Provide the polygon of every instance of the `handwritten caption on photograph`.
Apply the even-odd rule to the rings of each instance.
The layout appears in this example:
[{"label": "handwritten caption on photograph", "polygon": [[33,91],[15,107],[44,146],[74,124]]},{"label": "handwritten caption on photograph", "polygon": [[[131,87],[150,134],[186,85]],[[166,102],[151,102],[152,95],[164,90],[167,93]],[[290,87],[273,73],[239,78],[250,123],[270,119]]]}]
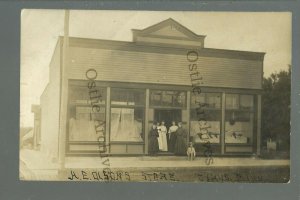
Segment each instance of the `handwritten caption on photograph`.
[{"label": "handwritten caption on photograph", "polygon": [[106,182],[123,181],[156,181],[179,181],[179,180],[175,178],[175,172],[142,172],[144,171],[138,172],[131,172],[120,170],[113,171],[107,168],[106,169],[100,170],[71,170],[68,175],[67,179],[71,181],[102,181]]},{"label": "handwritten caption on photograph", "polygon": [[265,182],[270,176],[266,173],[250,173],[232,170],[227,172],[219,172],[217,173],[213,171],[210,172],[206,171],[201,172],[192,170],[191,172],[185,170],[181,171],[136,171],[116,170],[107,169],[89,170],[71,170],[67,172],[65,178],[70,181],[88,181],[111,182],[128,182],[132,181],[145,182]]}]

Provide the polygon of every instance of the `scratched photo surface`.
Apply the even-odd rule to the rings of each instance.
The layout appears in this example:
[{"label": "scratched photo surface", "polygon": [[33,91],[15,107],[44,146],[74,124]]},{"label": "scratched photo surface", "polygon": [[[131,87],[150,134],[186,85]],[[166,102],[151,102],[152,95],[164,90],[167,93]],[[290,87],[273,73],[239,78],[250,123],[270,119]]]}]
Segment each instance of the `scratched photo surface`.
[{"label": "scratched photo surface", "polygon": [[149,182],[236,182],[259,183],[288,183],[290,179],[290,108],[291,78],[291,12],[201,12],[131,11],[43,10],[24,9],[21,14],[20,146],[19,173],[20,180],[119,182],[140,181]]}]

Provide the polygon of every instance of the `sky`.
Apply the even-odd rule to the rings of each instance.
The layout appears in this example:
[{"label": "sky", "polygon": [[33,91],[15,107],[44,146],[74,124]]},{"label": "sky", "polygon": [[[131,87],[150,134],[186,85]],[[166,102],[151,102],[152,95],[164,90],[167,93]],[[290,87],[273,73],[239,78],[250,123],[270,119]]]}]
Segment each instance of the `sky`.
[{"label": "sky", "polygon": [[[102,39],[124,41],[132,41],[132,34],[131,29],[143,29],[169,18],[172,18],[195,33],[201,35],[206,35],[204,46],[210,48],[264,52],[266,53],[264,61],[264,76],[268,77],[271,73],[286,70],[291,63],[291,13],[287,12],[192,12],[188,11],[182,12],[150,11],[105,11],[71,10],[69,25],[70,36],[86,38]],[[40,104],[40,97],[46,86],[49,80],[49,64],[51,59],[59,36],[64,35],[64,10],[44,10],[24,9],[21,14],[21,82],[20,126],[23,127],[33,126],[33,113],[31,113],[31,104]]]}]

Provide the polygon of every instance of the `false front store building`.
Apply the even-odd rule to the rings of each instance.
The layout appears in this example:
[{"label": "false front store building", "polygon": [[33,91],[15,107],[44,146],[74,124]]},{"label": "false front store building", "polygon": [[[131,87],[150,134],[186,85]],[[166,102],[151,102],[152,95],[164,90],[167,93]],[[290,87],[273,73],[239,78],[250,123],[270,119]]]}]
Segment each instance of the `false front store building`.
[{"label": "false front store building", "polygon": [[[172,19],[168,19],[142,30],[133,30],[133,42],[67,37],[59,38],[50,66],[50,81],[41,97],[41,147],[55,157],[62,153],[67,156],[89,156],[98,155],[100,149],[111,155],[148,155],[148,134],[153,122],[165,121],[168,129],[173,121],[182,122],[189,135],[188,139],[195,143],[196,151],[202,152],[204,143],[210,142],[214,155],[227,155],[254,154],[259,155],[260,151],[261,96],[264,53],[215,49],[204,47],[205,36],[196,34]],[[203,112],[201,121],[197,113],[201,103]]]}]

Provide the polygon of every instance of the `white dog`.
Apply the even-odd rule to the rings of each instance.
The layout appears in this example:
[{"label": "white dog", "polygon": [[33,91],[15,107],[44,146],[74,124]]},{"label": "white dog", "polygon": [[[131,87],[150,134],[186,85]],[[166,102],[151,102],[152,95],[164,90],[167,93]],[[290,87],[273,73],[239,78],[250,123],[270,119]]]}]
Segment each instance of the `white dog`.
[{"label": "white dog", "polygon": [[193,143],[191,142],[189,142],[189,147],[188,145],[187,152],[188,160],[194,160],[196,156],[195,148],[193,147]]}]

